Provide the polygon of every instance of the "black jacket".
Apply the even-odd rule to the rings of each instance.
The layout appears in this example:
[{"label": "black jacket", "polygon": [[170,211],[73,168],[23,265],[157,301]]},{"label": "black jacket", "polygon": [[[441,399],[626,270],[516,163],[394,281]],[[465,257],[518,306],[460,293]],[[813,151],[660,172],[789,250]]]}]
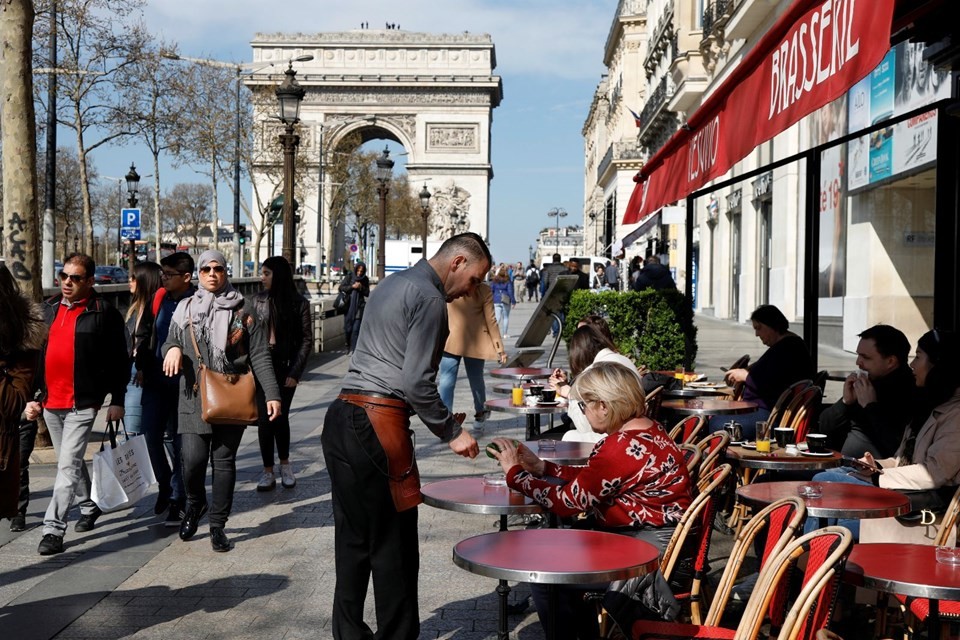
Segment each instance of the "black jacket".
[{"label": "black jacket", "polygon": [[[300,297],[297,312],[300,322],[300,330],[296,336],[284,331],[274,331],[276,343],[270,350],[271,359],[278,377],[277,382],[281,387],[285,382],[280,376],[289,377],[300,380],[313,347],[313,333],[310,306],[306,299]],[[265,335],[269,342],[270,330],[272,323],[273,311],[268,291],[262,291],[256,295],[253,301],[256,312],[267,331]]]},{"label": "black jacket", "polygon": [[[130,359],[127,349],[124,320],[119,312],[95,292],[91,292],[84,311],[77,317],[75,335],[74,393],[76,408],[100,407],[103,403],[107,393],[111,394],[111,405],[124,407],[125,392],[130,376]],[[43,302],[43,316],[48,327],[53,324],[61,303],[62,295],[57,295]],[[41,397],[46,398],[46,384],[44,368],[46,344],[40,362]]]},{"label": "black jacket", "polygon": [[648,288],[652,288],[656,290],[671,289],[676,289],[676,285],[670,273],[669,268],[661,264],[647,264],[640,272],[639,276],[634,283],[633,287],[635,291],[642,291]]}]

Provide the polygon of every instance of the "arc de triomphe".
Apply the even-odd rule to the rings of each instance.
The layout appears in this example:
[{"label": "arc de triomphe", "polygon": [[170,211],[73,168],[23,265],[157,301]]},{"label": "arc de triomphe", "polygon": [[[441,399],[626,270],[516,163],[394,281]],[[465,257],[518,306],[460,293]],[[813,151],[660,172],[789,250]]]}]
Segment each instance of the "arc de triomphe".
[{"label": "arc de triomphe", "polygon": [[[472,230],[487,238],[489,182],[493,175],[490,157],[490,130],[493,110],[502,100],[501,78],[493,73],[497,62],[491,36],[484,34],[430,34],[395,30],[362,29],[353,31],[310,34],[257,34],[252,41],[254,65],[276,63],[275,70],[286,66],[284,61],[311,54],[312,61],[294,63],[298,82],[307,90],[301,109],[299,157],[310,177],[301,180],[296,196],[301,208],[296,244],[303,263],[319,265],[321,254],[333,265],[342,251],[335,249],[328,216],[333,186],[324,170],[324,197],[322,205],[317,192],[321,150],[327,168],[340,141],[356,132],[364,142],[375,139],[390,139],[403,147],[410,187],[416,192],[426,183],[431,194],[430,240],[442,240],[456,232]],[[279,146],[276,135],[281,128],[267,108],[255,109],[257,144]],[[266,201],[275,190],[264,171],[255,166],[252,179],[259,187],[253,192]],[[262,76],[247,77],[246,85],[271,92],[277,81],[265,82]],[[318,242],[318,210],[322,206],[322,244]],[[262,211],[270,202],[255,202],[254,211]],[[269,255],[266,241],[261,246],[260,260]]]}]

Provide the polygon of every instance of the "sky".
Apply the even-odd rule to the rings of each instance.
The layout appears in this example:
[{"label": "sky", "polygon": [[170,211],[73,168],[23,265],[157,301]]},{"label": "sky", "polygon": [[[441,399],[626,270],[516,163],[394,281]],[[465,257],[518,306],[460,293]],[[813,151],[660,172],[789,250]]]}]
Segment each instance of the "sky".
[{"label": "sky", "polygon": [[[149,31],[178,44],[181,55],[237,62],[251,61],[250,41],[257,32],[311,33],[357,29],[365,21],[373,30],[387,22],[398,23],[403,31],[438,33],[489,33],[495,46],[497,66],[494,72],[502,77],[504,100],[493,112],[491,152],[494,175],[490,188],[490,245],[496,261],[528,261],[528,246],[535,245],[538,231],[555,223],[545,213],[556,206],[569,211],[565,224],[583,224],[583,139],[580,133],[594,92],[603,72],[603,47],[618,3],[614,0],[409,0],[389,3],[381,0],[290,0],[276,4],[259,0],[149,0],[144,14]],[[132,146],[107,150],[95,159],[101,173],[115,175],[132,160],[149,167],[149,154]],[[164,167],[164,189],[176,182],[198,182],[198,176],[189,168],[177,170]],[[230,221],[232,196],[227,188],[220,193],[221,218]]]}]

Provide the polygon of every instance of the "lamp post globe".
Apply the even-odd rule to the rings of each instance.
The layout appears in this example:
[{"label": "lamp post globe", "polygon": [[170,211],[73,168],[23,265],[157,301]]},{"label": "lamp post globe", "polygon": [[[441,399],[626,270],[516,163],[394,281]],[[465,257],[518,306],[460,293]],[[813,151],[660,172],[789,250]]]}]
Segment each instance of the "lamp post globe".
[{"label": "lamp post globe", "polygon": [[429,205],[432,195],[428,190],[425,183],[419,194],[418,193],[423,218],[422,241],[422,257],[427,259],[427,241],[428,231]]},{"label": "lamp post globe", "polygon": [[380,157],[376,158],[376,178],[379,184],[378,189],[380,200],[380,230],[378,236],[377,277],[380,282],[385,276],[385,252],[386,230],[386,200],[389,188],[389,182],[392,176],[392,170],[395,163],[389,157],[389,150],[386,146]]},{"label": "lamp post globe", "polygon": [[280,110],[279,117],[285,126],[284,133],[279,136],[283,149],[284,184],[283,217],[283,238],[282,255],[288,261],[292,268],[296,268],[295,241],[295,224],[293,207],[294,197],[294,158],[300,139],[294,128],[299,119],[300,106],[306,91],[296,80],[296,72],[292,67],[292,59],[284,75],[284,80],[275,90]]},{"label": "lamp post globe", "polygon": [[[130,169],[124,178],[126,182],[128,191],[128,205],[131,209],[136,207],[138,203],[138,190],[141,177],[136,171],[134,163],[131,163]],[[136,261],[136,243],[135,239],[131,237],[129,241],[128,269],[131,279],[133,276],[133,272]]]},{"label": "lamp post globe", "polygon": [[560,253],[560,240],[559,233],[560,219],[567,216],[568,214],[562,207],[556,207],[547,212],[548,217],[556,217],[556,253]]}]

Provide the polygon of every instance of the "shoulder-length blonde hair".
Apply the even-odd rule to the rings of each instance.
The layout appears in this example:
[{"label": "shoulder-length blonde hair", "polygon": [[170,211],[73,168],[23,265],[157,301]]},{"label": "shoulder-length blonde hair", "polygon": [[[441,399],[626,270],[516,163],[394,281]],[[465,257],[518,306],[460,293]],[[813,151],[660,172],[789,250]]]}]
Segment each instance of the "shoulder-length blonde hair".
[{"label": "shoulder-length blonde hair", "polygon": [[609,362],[599,362],[589,367],[576,378],[572,387],[572,397],[585,402],[601,401],[607,406],[608,412],[607,427],[616,425],[617,430],[630,419],[643,417],[646,412],[645,395],[636,372],[619,363]]}]

